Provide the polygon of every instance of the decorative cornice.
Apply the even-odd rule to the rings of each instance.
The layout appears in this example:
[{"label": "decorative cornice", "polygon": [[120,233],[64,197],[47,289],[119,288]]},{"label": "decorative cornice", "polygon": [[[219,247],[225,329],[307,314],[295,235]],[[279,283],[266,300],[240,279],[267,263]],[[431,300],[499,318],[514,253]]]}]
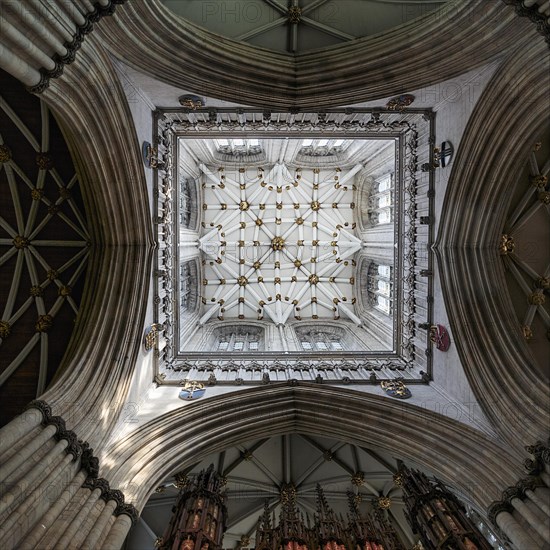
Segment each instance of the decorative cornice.
[{"label": "decorative cornice", "polygon": [[[414,316],[417,302],[424,298],[416,283],[419,270],[432,270],[431,233],[426,242],[417,235],[418,214],[431,214],[433,196],[428,201],[427,211],[420,211],[418,197],[419,133],[432,135],[434,114],[429,110],[404,108],[398,115],[390,109],[337,109],[297,112],[272,110],[260,112],[256,109],[199,109],[191,112],[187,109],[162,109],[156,112],[158,150],[163,164],[157,169],[155,211],[164,213],[157,219],[158,241],[155,275],[157,287],[155,321],[164,325],[165,347],[155,357],[158,371],[166,375],[165,383],[180,383],[183,374],[195,370],[201,374],[192,378],[205,382],[213,375],[223,385],[249,385],[269,383],[269,371],[286,371],[288,379],[296,377],[295,370],[312,381],[318,379],[318,371],[334,373],[330,380],[337,383],[379,383],[385,378],[393,378],[392,372],[408,371],[408,380],[426,383],[426,378],[420,374],[420,370],[431,372],[431,343],[426,335],[426,348],[420,353],[416,348]],[[403,300],[396,317],[395,332],[400,338],[396,343],[398,353],[347,353],[331,360],[305,353],[291,353],[281,362],[276,353],[265,353],[254,361],[245,356],[232,355],[231,360],[201,353],[179,353],[177,313],[171,304],[177,303],[177,285],[179,265],[177,239],[173,228],[178,219],[175,152],[178,136],[208,137],[221,132],[250,131],[269,138],[282,135],[286,137],[314,133],[321,135],[351,135],[364,138],[400,137],[401,144],[396,153],[403,168],[395,205],[399,212],[400,226],[408,228],[397,232],[396,239],[402,239],[402,252],[396,260],[396,269],[403,275],[397,278]],[[241,369],[258,374],[250,380],[244,380],[237,375]],[[372,371],[384,370],[387,374],[372,380]],[[429,317],[434,306],[427,296]],[[242,277],[241,287],[248,282]],[[159,299],[162,294],[172,298]],[[277,242],[272,246],[284,246]],[[314,368],[307,362],[315,362]]]},{"label": "decorative cornice", "polygon": [[41,94],[47,89],[52,78],[57,78],[62,75],[65,65],[72,63],[76,57],[76,52],[79,50],[86,35],[92,32],[95,23],[105,16],[109,16],[115,14],[116,6],[124,4],[127,0],[109,0],[108,4],[104,6],[97,2],[93,5],[94,10],[83,15],[85,20],[83,24],[78,25],[71,41],[67,41],[63,45],[67,52],[64,56],[57,53],[52,56],[55,66],[51,71],[44,68],[40,69],[41,78],[39,83],[29,88],[30,93]]}]

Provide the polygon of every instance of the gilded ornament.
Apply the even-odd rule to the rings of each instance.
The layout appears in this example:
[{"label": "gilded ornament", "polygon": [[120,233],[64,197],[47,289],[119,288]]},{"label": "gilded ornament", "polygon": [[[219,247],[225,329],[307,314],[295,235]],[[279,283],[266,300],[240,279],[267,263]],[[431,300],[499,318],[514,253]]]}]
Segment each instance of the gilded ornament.
[{"label": "gilded ornament", "polygon": [[296,219],[296,224],[298,225],[302,225],[304,222],[303,218],[300,217]]},{"label": "gilded ornament", "polygon": [[319,281],[319,276],[315,274],[311,274],[308,279],[309,283],[313,285],[317,285]]},{"label": "gilded ornament", "polygon": [[262,277],[258,277],[257,280],[258,283],[260,283],[264,282],[264,278]]},{"label": "gilded ornament", "polygon": [[[185,108],[189,109],[194,110],[204,107],[204,101],[200,97],[193,95],[185,95],[178,99],[179,103]],[[223,168],[220,169],[223,170]]]},{"label": "gilded ornament", "polygon": [[18,235],[13,239],[13,243],[16,249],[22,249],[27,248],[29,244],[29,240],[22,236]]},{"label": "gilded ornament", "polygon": [[291,282],[297,282],[297,278],[296,276],[292,276],[291,278]]},{"label": "gilded ornament", "polygon": [[3,320],[1,321],[0,322],[0,338],[4,339],[8,337],[11,331],[11,326],[9,322]]},{"label": "gilded ornament", "polygon": [[253,457],[253,453],[248,450],[244,450],[246,451],[241,452],[241,455],[244,460],[248,461],[252,461]]},{"label": "gilded ornament", "polygon": [[175,474],[175,484],[176,488],[181,489],[185,487],[188,483],[189,479],[187,475],[181,472]]},{"label": "gilded ornament", "polygon": [[391,498],[389,497],[379,497],[377,501],[377,504],[380,509],[386,510],[390,508],[392,503]]},{"label": "gilded ornament", "polygon": [[302,262],[300,260],[296,259],[294,262],[294,266],[298,268],[302,266]]},{"label": "gilded ornament", "polygon": [[401,487],[403,486],[404,478],[403,474],[400,472],[396,472],[393,476],[393,481],[396,486]]},{"label": "gilded ornament", "polygon": [[319,201],[312,201],[311,205],[311,209],[314,211],[318,211],[320,210],[321,206]]},{"label": "gilded ornament", "polygon": [[534,305],[541,305],[545,303],[545,298],[544,294],[540,291],[536,291],[529,295],[528,300],[529,304]]},{"label": "gilded ornament", "polygon": [[539,189],[543,190],[546,186],[548,183],[548,176],[543,175],[539,174],[540,175],[532,176],[530,178],[531,184]]},{"label": "gilded ornament", "polygon": [[381,382],[381,388],[385,391],[387,395],[400,399],[409,399],[412,395],[410,391],[407,387],[402,380],[392,380],[390,381],[385,381]]},{"label": "gilded ornament", "polygon": [[227,204],[223,203],[221,203],[220,206],[222,211],[227,210]]},{"label": "gilded ornament", "polygon": [[300,208],[300,204],[298,203],[294,203],[294,209],[298,209]]},{"label": "gilded ornament", "polygon": [[515,248],[515,243],[512,237],[506,234],[501,235],[501,240],[499,248],[500,255],[507,255],[514,252]]},{"label": "gilded ornament", "polygon": [[279,251],[283,250],[285,244],[285,240],[281,237],[277,236],[272,239],[272,241],[271,245],[273,250],[275,251]]},{"label": "gilded ornament", "polygon": [[283,483],[280,488],[280,500],[282,504],[290,503],[295,501],[297,496],[297,489],[293,483]]},{"label": "gilded ornament", "polygon": [[258,261],[255,261],[253,265],[254,269],[256,269],[256,270],[260,269],[262,264]]},{"label": "gilded ornament", "polygon": [[34,200],[39,200],[43,197],[44,193],[43,189],[33,188],[31,191],[31,198]]},{"label": "gilded ornament", "polygon": [[410,94],[405,94],[400,96],[393,98],[386,104],[386,109],[402,112],[406,109],[405,108],[412,104],[416,97]]},{"label": "gilded ornament", "polygon": [[261,210],[265,210],[266,206],[265,204],[259,204],[259,209]]},{"label": "gilded ornament", "polygon": [[333,453],[329,450],[325,450],[323,454],[323,459],[326,461],[332,461],[333,459]]},{"label": "gilded ornament", "polygon": [[359,487],[363,485],[364,485],[364,473],[362,472],[357,472],[352,475],[351,479],[351,483],[356,486]]},{"label": "gilded ornament", "polygon": [[318,222],[314,221],[313,223],[312,221],[312,227],[314,228],[318,227]]},{"label": "gilded ornament", "polygon": [[304,246],[304,241],[302,240],[298,240],[297,243],[298,246]]},{"label": "gilded ornament", "polygon": [[312,242],[312,246],[318,246],[319,242],[318,240],[313,240]]},{"label": "gilded ornament", "polygon": [[53,161],[51,157],[46,153],[37,153],[36,158],[36,164],[40,170],[50,170],[53,166]]},{"label": "gilded ornament", "polygon": [[5,145],[0,145],[0,163],[5,163],[11,160],[12,156],[12,154],[10,148]]},{"label": "gilded ornament", "polygon": [[338,204],[336,203],[332,203],[332,208],[334,209],[338,209]]},{"label": "gilded ornament", "polygon": [[154,544],[155,548],[159,548],[163,546],[164,545],[164,541],[162,537],[157,537],[154,542]]},{"label": "gilded ornament", "polygon": [[53,216],[59,212],[59,206],[55,205],[50,205],[48,208],[48,215],[49,213],[52,217]]},{"label": "gilded ornament", "polygon": [[226,284],[226,280],[223,278],[219,280],[219,284],[221,285],[225,285]]},{"label": "gilded ornament", "polygon": [[41,286],[37,285],[30,287],[30,295],[34,297],[38,297],[42,296],[43,292],[43,290]]},{"label": "gilded ornament", "polygon": [[248,284],[248,280],[246,277],[242,276],[240,276],[237,280],[238,284],[243,287],[247,285]]},{"label": "gilded ornament", "polygon": [[281,278],[279,277],[275,277],[274,280],[275,284],[281,284]]},{"label": "gilded ornament", "polygon": [[535,286],[540,289],[544,289],[545,290],[550,288],[550,277],[539,277],[536,281]]},{"label": "gilded ornament", "polygon": [[72,291],[72,289],[70,286],[66,286],[64,285],[58,288],[58,295],[62,297],[66,297],[70,295]]},{"label": "gilded ornament", "polygon": [[550,205],[550,192],[544,191],[543,191],[539,193],[538,196],[539,201],[546,205]]},{"label": "gilded ornament", "polygon": [[245,246],[245,241],[241,240],[239,240],[238,244],[239,248],[240,246],[241,248]]},{"label": "gilded ornament", "polygon": [[240,190],[244,190],[246,189],[246,185],[244,184],[240,184]]},{"label": "gilded ornament", "polygon": [[37,332],[45,333],[46,332],[50,329],[53,323],[53,317],[50,315],[45,314],[47,315],[40,315],[35,325],[35,328]]},{"label": "gilded ornament", "polygon": [[539,151],[542,146],[542,142],[539,141],[534,144],[533,149],[534,152]]},{"label": "gilded ornament", "polygon": [[263,221],[259,218],[257,218],[255,222],[255,223],[257,226],[261,226],[263,225]]},{"label": "gilded ornament", "polygon": [[155,492],[155,493],[160,494],[164,493],[166,491],[166,487],[161,485],[161,486],[156,487]]},{"label": "gilded ornament", "polygon": [[274,267],[277,268],[281,268],[281,266],[280,261],[277,261],[274,263]]},{"label": "gilded ornament", "polygon": [[316,257],[312,257],[310,260],[311,263],[315,263],[317,262],[317,258]]},{"label": "gilded ornament", "polygon": [[281,210],[283,208],[283,204],[281,203],[276,203],[276,209]]},{"label": "gilded ornament", "polygon": [[318,168],[314,168],[313,171],[314,174],[320,174],[320,169]]},{"label": "gilded ornament", "polygon": [[241,548],[243,548],[249,546],[250,542],[250,538],[248,536],[244,535],[242,535],[239,544],[240,549]]},{"label": "gilded ornament", "polygon": [[533,333],[531,327],[527,325],[526,325],[522,327],[522,332],[524,337],[527,342],[531,341],[533,338]]}]

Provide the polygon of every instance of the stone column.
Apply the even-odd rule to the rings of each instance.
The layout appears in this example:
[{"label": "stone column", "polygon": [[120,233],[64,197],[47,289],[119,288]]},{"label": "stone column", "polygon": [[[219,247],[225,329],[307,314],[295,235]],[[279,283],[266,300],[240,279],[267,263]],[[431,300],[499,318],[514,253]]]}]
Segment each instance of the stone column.
[{"label": "stone column", "polygon": [[125,504],[123,492],[111,489],[107,480],[98,478],[99,462],[87,443],[79,441],[75,433],[66,429],[63,418],[52,416],[50,407],[45,402],[31,402],[29,411],[3,428],[1,434],[7,438],[0,439],[0,458],[2,462],[0,482],[8,486],[0,501],[0,548],[14,548],[28,550],[39,548],[62,549],[87,547],[91,550],[101,547],[103,536],[108,538],[116,549],[120,548],[131,524],[137,520],[137,510],[131,505]]},{"label": "stone column", "polygon": [[132,519],[126,515],[119,515],[110,530],[102,546],[102,550],[120,550],[132,525]]},{"label": "stone column", "polygon": [[529,535],[523,528],[514,518],[511,513],[505,510],[501,510],[496,516],[495,523],[509,539],[518,550],[535,550],[539,548],[539,546]]}]

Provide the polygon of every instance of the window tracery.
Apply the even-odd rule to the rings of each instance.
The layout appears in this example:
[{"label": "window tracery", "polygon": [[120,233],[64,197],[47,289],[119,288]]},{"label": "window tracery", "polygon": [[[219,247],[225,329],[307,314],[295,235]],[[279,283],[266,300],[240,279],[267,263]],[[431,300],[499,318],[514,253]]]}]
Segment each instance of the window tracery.
[{"label": "window tracery", "polygon": [[368,213],[370,225],[380,225],[394,222],[394,174],[390,173],[374,181],[368,203],[369,210]]},{"label": "window tracery", "polygon": [[215,351],[226,352],[235,352],[258,351],[263,348],[263,329],[259,327],[247,326],[230,326],[228,327],[222,327],[217,329],[214,334],[215,340]]},{"label": "window tracery", "polygon": [[308,328],[298,328],[296,332],[302,351],[343,351],[347,348],[344,341],[344,333],[342,329],[334,327],[312,327]]},{"label": "window tracery", "polygon": [[198,302],[198,271],[195,261],[188,261],[180,265],[180,305],[182,312],[191,312],[195,310]]},{"label": "window tracery", "polygon": [[391,266],[387,265],[380,265],[375,262],[371,262],[368,268],[366,289],[367,295],[364,302],[388,315],[393,314],[393,270]]}]

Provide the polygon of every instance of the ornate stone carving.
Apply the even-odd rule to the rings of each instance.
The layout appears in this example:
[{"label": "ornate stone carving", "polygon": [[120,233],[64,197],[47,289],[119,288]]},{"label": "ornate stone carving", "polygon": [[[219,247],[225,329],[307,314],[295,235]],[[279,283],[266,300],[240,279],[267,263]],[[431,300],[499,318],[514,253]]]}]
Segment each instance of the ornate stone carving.
[{"label": "ornate stone carving", "polygon": [[10,161],[12,157],[12,154],[10,148],[3,144],[1,145],[0,146],[0,163],[5,163]]},{"label": "ornate stone carving", "polygon": [[0,322],[0,338],[4,339],[8,337],[11,331],[11,326],[9,322],[3,320],[1,321]]},{"label": "ornate stone carving", "polygon": [[514,252],[515,248],[515,243],[512,237],[503,233],[499,247],[499,251],[502,256],[507,255]]}]

